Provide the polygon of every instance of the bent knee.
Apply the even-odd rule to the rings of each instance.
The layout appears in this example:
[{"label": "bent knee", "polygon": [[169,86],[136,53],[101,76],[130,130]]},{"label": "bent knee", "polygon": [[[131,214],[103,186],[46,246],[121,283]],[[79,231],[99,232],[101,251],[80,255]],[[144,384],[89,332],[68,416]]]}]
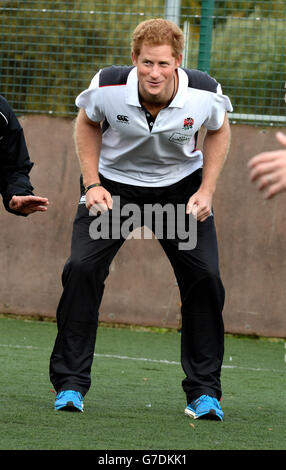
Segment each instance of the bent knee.
[{"label": "bent knee", "polygon": [[78,277],[87,279],[91,277],[96,277],[99,281],[104,281],[109,272],[108,267],[101,263],[97,262],[91,262],[88,260],[77,258],[70,258],[67,262],[64,268],[63,275],[64,276],[70,275]]}]

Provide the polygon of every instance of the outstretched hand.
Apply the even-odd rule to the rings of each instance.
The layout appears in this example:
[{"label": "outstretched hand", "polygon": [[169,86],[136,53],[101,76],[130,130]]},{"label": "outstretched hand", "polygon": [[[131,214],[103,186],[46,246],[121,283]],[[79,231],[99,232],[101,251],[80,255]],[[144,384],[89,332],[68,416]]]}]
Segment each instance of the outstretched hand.
[{"label": "outstretched hand", "polygon": [[27,215],[38,211],[43,212],[47,211],[47,207],[49,203],[48,199],[46,198],[35,196],[30,195],[26,196],[16,196],[14,195],[10,201],[9,206],[11,210],[18,212],[24,215]]},{"label": "outstretched hand", "polygon": [[286,191],[286,135],[279,131],[276,136],[277,140],[285,149],[263,152],[251,158],[248,164],[249,172],[249,177],[251,182],[256,182],[259,191],[265,191],[265,198],[269,199],[279,193]]}]

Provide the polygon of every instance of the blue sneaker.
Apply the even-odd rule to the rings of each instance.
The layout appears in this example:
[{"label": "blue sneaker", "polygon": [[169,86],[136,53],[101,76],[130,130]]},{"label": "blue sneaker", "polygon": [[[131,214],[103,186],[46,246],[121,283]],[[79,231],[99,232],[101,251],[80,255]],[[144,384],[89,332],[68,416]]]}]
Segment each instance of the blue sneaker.
[{"label": "blue sneaker", "polygon": [[195,419],[199,419],[199,418],[203,419],[222,420],[223,418],[223,412],[219,403],[217,399],[213,397],[206,395],[202,395],[197,399],[192,402],[186,407],[185,411],[185,415],[193,417]]},{"label": "blue sneaker", "polygon": [[55,405],[55,409],[57,410],[78,411],[83,412],[84,405],[83,404],[83,397],[81,393],[77,391],[70,390],[66,390],[61,392],[56,396]]}]

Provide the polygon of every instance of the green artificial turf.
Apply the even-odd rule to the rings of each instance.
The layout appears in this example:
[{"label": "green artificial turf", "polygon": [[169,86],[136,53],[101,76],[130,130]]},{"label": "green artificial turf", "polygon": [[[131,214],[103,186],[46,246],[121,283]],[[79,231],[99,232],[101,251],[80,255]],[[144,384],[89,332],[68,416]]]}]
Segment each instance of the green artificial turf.
[{"label": "green artificial turf", "polygon": [[49,360],[56,333],[56,325],[52,322],[23,320],[2,317],[0,321],[0,359],[1,381],[0,450],[204,450],[286,450],[285,398],[285,354],[284,341],[226,336],[224,365],[222,371],[223,400],[222,405],[225,415],[223,422],[190,419],[184,416],[185,399],[180,383],[184,377],[180,364],[180,334],[175,331],[157,331],[100,326],[92,371],[92,386],[85,398],[85,413],[55,412],[53,405],[55,397],[48,376]]}]

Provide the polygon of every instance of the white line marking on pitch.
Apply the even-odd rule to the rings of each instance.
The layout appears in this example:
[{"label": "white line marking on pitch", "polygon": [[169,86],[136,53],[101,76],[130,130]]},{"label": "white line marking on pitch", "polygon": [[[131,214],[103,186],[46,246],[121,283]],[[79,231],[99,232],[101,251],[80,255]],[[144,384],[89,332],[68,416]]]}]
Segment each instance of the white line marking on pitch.
[{"label": "white line marking on pitch", "polygon": [[[142,357],[135,357],[116,355],[95,353],[94,355],[95,357],[108,358],[124,360],[138,361],[156,363],[172,365],[181,365],[179,361],[174,361],[155,359],[146,358]],[[276,372],[280,372],[284,369],[270,369],[256,368],[246,367],[231,365],[222,365],[222,368],[229,369],[234,369],[254,371],[263,371]],[[5,348],[3,347],[19,349],[40,350],[48,350],[46,349],[40,348],[36,346],[26,345],[18,345],[4,344],[0,344],[0,348]]]}]

